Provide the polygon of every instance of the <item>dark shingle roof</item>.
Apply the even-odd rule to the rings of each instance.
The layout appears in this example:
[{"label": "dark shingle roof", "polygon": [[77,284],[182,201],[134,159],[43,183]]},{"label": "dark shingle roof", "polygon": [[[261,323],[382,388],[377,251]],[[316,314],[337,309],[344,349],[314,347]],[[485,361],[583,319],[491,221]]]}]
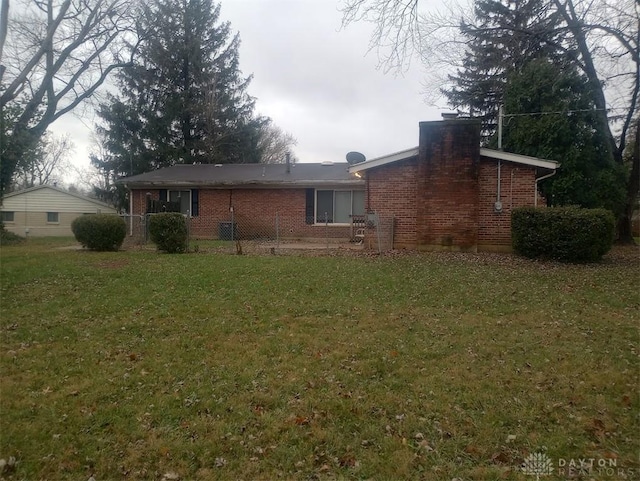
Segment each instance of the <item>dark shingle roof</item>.
[{"label": "dark shingle roof", "polygon": [[271,187],[272,186],[315,186],[325,184],[342,184],[359,185],[365,181],[348,172],[348,163],[299,163],[291,165],[289,173],[286,164],[214,164],[177,165],[142,174],[124,178],[118,181],[130,188],[135,187],[192,186],[208,187],[238,186],[242,185]]}]

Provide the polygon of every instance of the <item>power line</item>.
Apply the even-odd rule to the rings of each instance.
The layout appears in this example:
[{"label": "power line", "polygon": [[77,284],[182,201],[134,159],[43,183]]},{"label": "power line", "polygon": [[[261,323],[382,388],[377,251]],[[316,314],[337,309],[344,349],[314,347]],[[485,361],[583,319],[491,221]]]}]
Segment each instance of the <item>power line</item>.
[{"label": "power line", "polygon": [[518,117],[527,116],[539,116],[556,114],[564,114],[579,113],[590,112],[607,111],[626,110],[625,108],[620,107],[616,108],[596,109],[586,109],[566,110],[562,111],[540,112],[535,112],[512,114],[503,114],[504,118]]}]

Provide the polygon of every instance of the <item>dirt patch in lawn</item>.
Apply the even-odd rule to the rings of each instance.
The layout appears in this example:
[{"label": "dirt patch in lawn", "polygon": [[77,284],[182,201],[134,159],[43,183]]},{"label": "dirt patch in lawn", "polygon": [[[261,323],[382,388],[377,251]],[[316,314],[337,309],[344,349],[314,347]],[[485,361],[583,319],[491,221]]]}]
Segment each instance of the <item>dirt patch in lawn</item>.
[{"label": "dirt patch in lawn", "polygon": [[128,259],[116,259],[114,260],[102,261],[95,264],[97,268],[104,269],[119,269],[128,266],[130,263]]}]

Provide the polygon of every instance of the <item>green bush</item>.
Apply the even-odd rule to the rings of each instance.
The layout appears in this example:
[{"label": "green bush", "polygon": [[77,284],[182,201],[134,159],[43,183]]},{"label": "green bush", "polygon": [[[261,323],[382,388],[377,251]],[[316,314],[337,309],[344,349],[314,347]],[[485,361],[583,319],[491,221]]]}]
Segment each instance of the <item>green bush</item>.
[{"label": "green bush", "polygon": [[159,213],[151,216],[149,224],[149,231],[151,240],[155,243],[158,249],[170,253],[176,253],[185,252],[187,249],[188,234],[186,221],[184,216],[179,213]]},{"label": "green bush", "polygon": [[0,245],[13,245],[21,243],[26,239],[10,231],[7,231],[3,223],[0,223]]},{"label": "green bush", "polygon": [[117,215],[107,214],[88,214],[77,217],[70,226],[77,241],[87,248],[98,251],[117,251],[122,244],[126,236],[126,224],[124,220]]},{"label": "green bush", "polygon": [[548,258],[566,262],[592,262],[600,260],[611,248],[614,240],[615,232],[615,220],[613,215],[610,211],[603,209],[584,209],[576,207],[564,207],[542,208],[525,207],[514,209],[512,215],[512,245],[515,252],[530,258]]}]

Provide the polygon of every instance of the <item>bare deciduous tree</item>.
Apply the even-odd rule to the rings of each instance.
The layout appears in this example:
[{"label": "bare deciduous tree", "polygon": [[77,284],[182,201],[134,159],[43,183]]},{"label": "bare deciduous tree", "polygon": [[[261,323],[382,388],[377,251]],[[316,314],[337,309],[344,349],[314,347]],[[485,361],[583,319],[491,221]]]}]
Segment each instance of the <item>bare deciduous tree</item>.
[{"label": "bare deciduous tree", "polygon": [[376,49],[381,57],[381,64],[386,70],[404,67],[419,44],[420,33],[419,10],[419,0],[347,0],[341,9],[343,16],[342,26],[343,28],[354,22],[363,21],[373,23],[374,28],[369,49]]},{"label": "bare deciduous tree", "polygon": [[271,164],[284,163],[286,160],[286,154],[289,153],[291,162],[296,162],[295,157],[291,151],[292,147],[296,145],[297,141],[293,135],[284,131],[279,127],[268,121],[260,130],[260,138],[258,142],[258,148],[261,152],[261,163]]},{"label": "bare deciduous tree", "polygon": [[19,111],[11,125],[3,125],[4,143],[2,147],[2,170],[0,178],[0,189],[5,190],[21,155],[37,142],[49,125],[93,95],[113,70],[129,64],[135,41],[135,17],[131,0],[19,0],[9,9],[9,0],[2,0],[2,19],[0,26],[0,109],[12,108]]},{"label": "bare deciduous tree", "polygon": [[39,144],[30,156],[23,156],[20,160],[16,168],[13,184],[14,189],[30,188],[35,186],[59,182],[64,175],[68,172],[71,166],[68,160],[75,147],[68,134],[57,137],[47,133],[40,140]]}]

